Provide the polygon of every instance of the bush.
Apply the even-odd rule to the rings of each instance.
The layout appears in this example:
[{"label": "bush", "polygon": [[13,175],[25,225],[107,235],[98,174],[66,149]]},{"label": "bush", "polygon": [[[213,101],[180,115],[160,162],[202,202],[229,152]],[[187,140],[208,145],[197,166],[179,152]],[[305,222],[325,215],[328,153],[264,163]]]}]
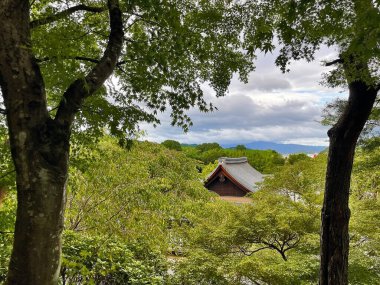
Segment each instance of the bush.
[{"label": "bush", "polygon": [[167,269],[164,261],[157,258],[152,257],[152,260],[141,260],[137,259],[132,251],[124,244],[109,237],[87,236],[73,232],[66,231],[64,235],[63,251],[63,255],[61,271],[61,278],[62,284],[99,284],[106,285],[111,284],[115,285],[120,284],[131,284],[135,285],[150,284],[163,284]]}]

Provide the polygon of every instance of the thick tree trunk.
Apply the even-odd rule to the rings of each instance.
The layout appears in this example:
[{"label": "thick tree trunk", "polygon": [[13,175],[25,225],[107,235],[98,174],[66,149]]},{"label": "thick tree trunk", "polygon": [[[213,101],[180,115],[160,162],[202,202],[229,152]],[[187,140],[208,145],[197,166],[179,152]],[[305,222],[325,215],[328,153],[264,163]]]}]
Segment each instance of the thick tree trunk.
[{"label": "thick tree trunk", "polygon": [[29,1],[25,0],[0,1],[0,81],[6,112],[12,156],[16,171],[17,192],[18,202],[13,249],[8,273],[7,284],[27,285],[45,285],[57,284],[60,261],[61,239],[61,234],[63,226],[64,192],[68,167],[69,135],[69,126],[63,126],[51,119],[47,111],[44,83],[40,71],[31,51],[29,23]]},{"label": "thick tree trunk", "polygon": [[[76,114],[81,107],[84,100],[98,90],[114,70],[123,45],[123,25],[118,0],[107,0],[110,19],[110,33],[107,46],[102,57],[86,76],[73,82],[65,92],[57,110],[56,118],[52,119],[48,113],[44,82],[38,65],[32,53],[30,30],[30,13],[29,0],[0,1],[0,84],[5,106],[12,156],[16,171],[17,192],[18,202],[13,248],[6,285],[50,285],[58,283],[61,253],[61,235],[63,228],[65,201],[65,187],[67,179],[70,129]],[[74,10],[68,10],[39,23],[49,23]]]},{"label": "thick tree trunk", "polygon": [[359,136],[370,114],[376,97],[377,91],[362,81],[356,81],[349,84],[349,98],[347,107],[337,123],[328,133],[330,140],[324,202],[322,212],[321,245],[320,285],[348,285],[348,267],[349,235],[348,231],[350,212],[348,204],[349,200],[350,185],[350,181],[356,144]]},{"label": "thick tree trunk", "polygon": [[[39,144],[38,151],[34,151],[33,147],[16,154],[14,158],[17,164],[16,168],[26,167],[28,172],[17,176],[17,191],[18,203],[13,250],[9,267],[7,284],[27,285],[34,284],[58,284],[61,252],[61,235],[63,228],[65,186],[67,178],[68,143],[63,142],[57,143],[48,138],[41,146],[39,138],[35,137],[36,141],[28,140],[28,145],[35,145]],[[20,156],[28,157],[27,162],[21,162]]]}]

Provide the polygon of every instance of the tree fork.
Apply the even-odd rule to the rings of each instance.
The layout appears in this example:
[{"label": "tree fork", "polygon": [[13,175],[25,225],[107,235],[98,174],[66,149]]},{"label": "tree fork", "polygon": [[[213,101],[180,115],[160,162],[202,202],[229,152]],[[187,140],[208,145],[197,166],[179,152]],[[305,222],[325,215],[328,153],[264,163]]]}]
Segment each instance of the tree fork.
[{"label": "tree fork", "polygon": [[330,129],[328,133],[330,141],[323,208],[322,211],[321,244],[320,285],[348,285],[348,266],[349,236],[348,229],[350,216],[349,203],[350,180],[356,144],[359,136],[369,116],[375,101],[377,93],[377,89],[368,85],[363,81],[357,80],[349,83],[349,99],[345,110],[334,127]]}]

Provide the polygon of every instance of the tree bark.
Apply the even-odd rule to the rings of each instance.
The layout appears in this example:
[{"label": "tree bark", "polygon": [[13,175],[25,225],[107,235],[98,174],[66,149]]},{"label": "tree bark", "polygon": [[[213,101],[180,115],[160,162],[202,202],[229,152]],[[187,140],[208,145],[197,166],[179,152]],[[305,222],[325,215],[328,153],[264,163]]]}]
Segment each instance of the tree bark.
[{"label": "tree bark", "polygon": [[61,255],[61,234],[63,229],[65,200],[65,191],[68,169],[70,131],[75,115],[82,105],[85,98],[91,95],[99,89],[115,68],[122,47],[123,37],[121,12],[117,0],[108,0],[111,30],[108,43],[103,56],[85,78],[76,80],[65,93],[58,109],[57,116],[53,119],[48,114],[44,82],[40,69],[31,49],[29,6],[29,0],[0,1],[0,84],[4,101],[10,141],[12,157],[16,171],[17,196],[18,202],[13,249],[10,262],[6,285],[50,285],[58,283]]},{"label": "tree bark", "polygon": [[[13,151],[13,158],[15,162],[17,173],[17,196],[18,202],[13,249],[10,262],[7,283],[20,285],[27,284],[57,284],[58,282],[61,254],[61,235],[63,228],[63,223],[65,200],[65,186],[67,178],[69,145],[67,135],[61,137],[49,119],[42,130],[32,130],[26,133],[25,145],[20,147],[18,151]],[[16,131],[17,135],[12,135],[13,139],[21,134]]]},{"label": "tree bark", "polygon": [[336,124],[330,129],[328,133],[330,141],[323,208],[322,213],[321,244],[320,285],[348,285],[348,268],[349,234],[348,230],[350,215],[349,205],[350,181],[356,144],[359,136],[369,116],[375,101],[377,92],[376,88],[367,85],[364,81],[358,80],[349,83],[349,100],[346,108]]},{"label": "tree bark", "polygon": [[49,117],[46,106],[46,100],[44,84],[40,70],[31,52],[29,25],[29,1],[17,1],[3,2],[0,26],[0,81],[6,112],[12,156],[16,171],[17,194],[18,202],[13,249],[10,262],[7,280],[7,284],[52,284],[57,283],[60,263],[61,235],[63,225],[64,193],[68,166],[69,136],[69,129],[60,127]]}]

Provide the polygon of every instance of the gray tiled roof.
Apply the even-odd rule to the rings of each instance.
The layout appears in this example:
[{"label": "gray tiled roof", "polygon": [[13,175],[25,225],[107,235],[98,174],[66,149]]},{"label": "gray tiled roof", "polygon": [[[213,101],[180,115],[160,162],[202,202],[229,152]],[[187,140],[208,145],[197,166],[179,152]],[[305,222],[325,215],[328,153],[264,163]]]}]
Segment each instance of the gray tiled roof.
[{"label": "gray tiled roof", "polygon": [[[223,157],[219,159],[219,163],[226,172],[242,185],[246,188],[252,192],[255,192],[257,189],[256,183],[263,181],[263,175],[251,166],[248,162],[247,157],[233,158]],[[210,176],[214,173],[215,169]]]}]

